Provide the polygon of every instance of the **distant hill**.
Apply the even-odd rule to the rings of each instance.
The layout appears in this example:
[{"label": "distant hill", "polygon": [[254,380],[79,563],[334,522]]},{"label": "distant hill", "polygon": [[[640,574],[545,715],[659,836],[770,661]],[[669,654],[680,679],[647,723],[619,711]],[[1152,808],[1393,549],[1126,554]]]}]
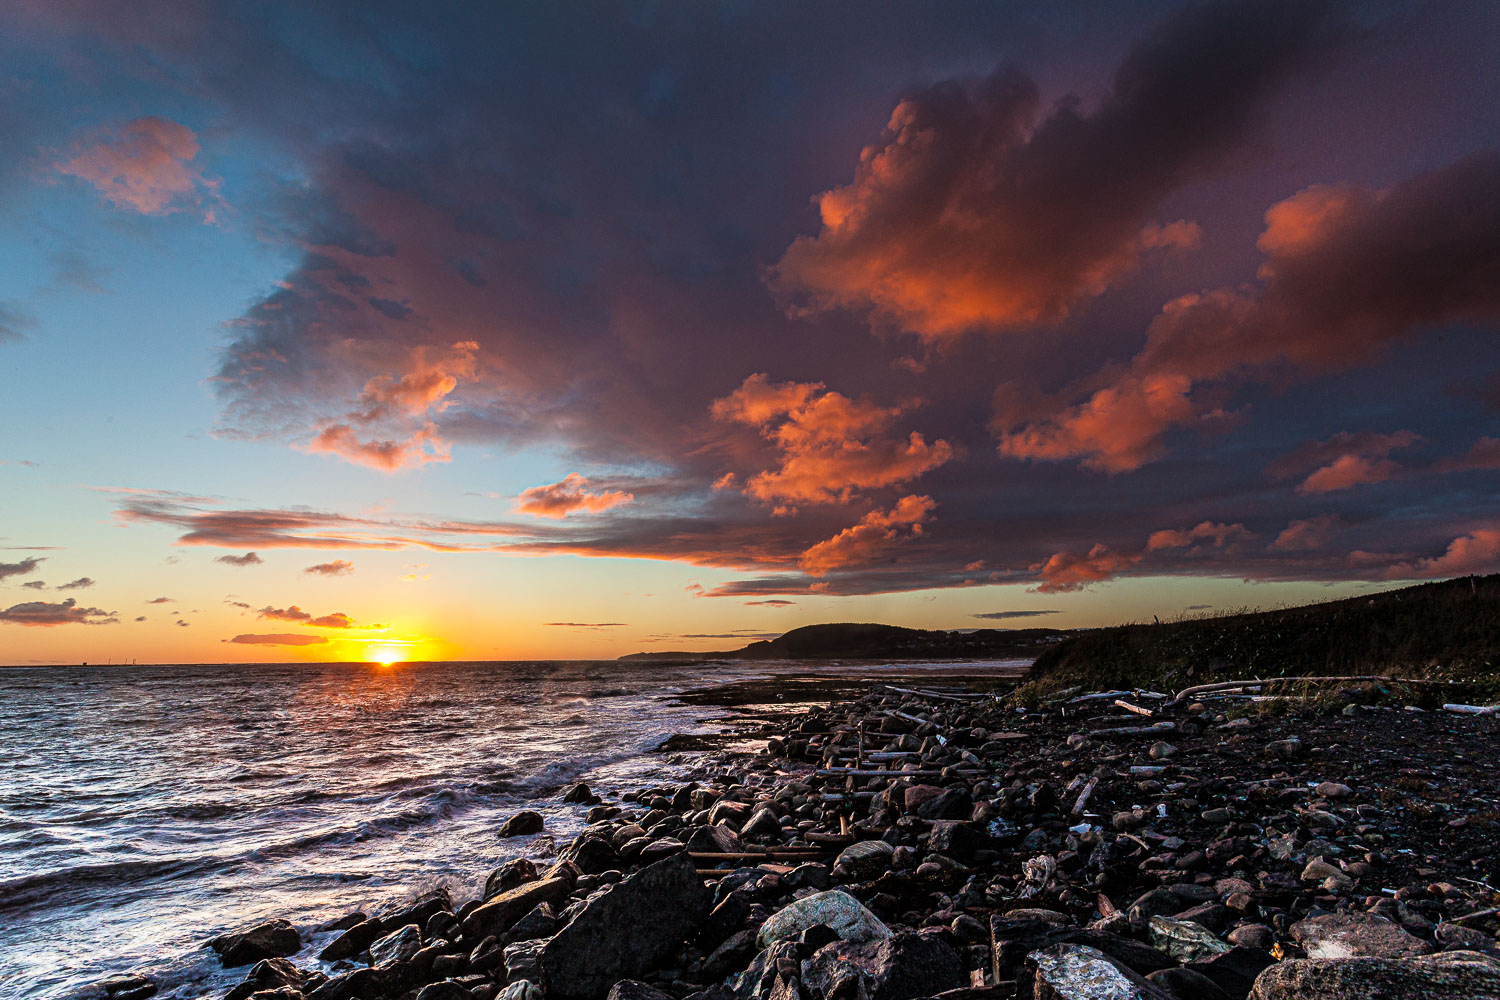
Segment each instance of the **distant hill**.
[{"label": "distant hill", "polygon": [[1097,688],[1140,686],[1181,687],[1218,680],[1284,676],[1398,673],[1481,681],[1500,681],[1500,574],[1410,586],[1367,596],[1296,607],[1152,624],[1135,624],[1086,631],[1043,649],[1030,670],[1024,695],[1075,685]]},{"label": "distant hill", "polygon": [[981,629],[966,632],[914,629],[875,623],[835,623],[800,627],[772,640],[754,642],[738,650],[706,652],[668,651],[635,653],[622,656],[621,660],[683,661],[688,660],[873,659],[903,660],[1030,657],[1069,634],[1061,629],[1037,628],[1009,630]]}]

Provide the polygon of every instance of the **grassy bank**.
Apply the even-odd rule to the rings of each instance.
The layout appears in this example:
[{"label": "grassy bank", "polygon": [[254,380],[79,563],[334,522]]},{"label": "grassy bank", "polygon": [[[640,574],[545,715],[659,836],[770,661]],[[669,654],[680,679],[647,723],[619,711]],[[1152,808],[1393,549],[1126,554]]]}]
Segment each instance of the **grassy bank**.
[{"label": "grassy bank", "polygon": [[1419,585],[1367,596],[1298,607],[1150,624],[1133,624],[1091,631],[1054,645],[1041,653],[1017,696],[1024,702],[1076,684],[1095,689],[1138,686],[1169,690],[1195,684],[1240,678],[1381,673],[1473,681],[1478,692],[1493,692],[1500,688],[1500,574]]}]

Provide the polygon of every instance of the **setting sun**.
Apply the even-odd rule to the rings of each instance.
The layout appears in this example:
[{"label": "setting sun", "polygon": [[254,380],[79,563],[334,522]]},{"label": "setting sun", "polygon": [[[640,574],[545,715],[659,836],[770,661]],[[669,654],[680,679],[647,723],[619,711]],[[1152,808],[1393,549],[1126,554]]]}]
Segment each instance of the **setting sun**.
[{"label": "setting sun", "polygon": [[367,652],[370,661],[387,666],[405,660],[405,651],[396,647],[388,645],[371,646]]}]

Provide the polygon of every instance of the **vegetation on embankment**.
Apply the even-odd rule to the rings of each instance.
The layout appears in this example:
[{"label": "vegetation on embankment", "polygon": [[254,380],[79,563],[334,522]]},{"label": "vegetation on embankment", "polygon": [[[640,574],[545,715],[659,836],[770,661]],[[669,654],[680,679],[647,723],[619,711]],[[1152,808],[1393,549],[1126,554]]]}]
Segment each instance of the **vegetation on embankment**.
[{"label": "vegetation on embankment", "polygon": [[1164,691],[1221,680],[1318,675],[1390,674],[1471,681],[1478,691],[1500,691],[1500,574],[1418,585],[1372,595],[1298,607],[1099,629],[1074,636],[1042,651],[1016,697],[1024,703],[1076,684],[1095,691],[1116,687],[1151,687]]}]

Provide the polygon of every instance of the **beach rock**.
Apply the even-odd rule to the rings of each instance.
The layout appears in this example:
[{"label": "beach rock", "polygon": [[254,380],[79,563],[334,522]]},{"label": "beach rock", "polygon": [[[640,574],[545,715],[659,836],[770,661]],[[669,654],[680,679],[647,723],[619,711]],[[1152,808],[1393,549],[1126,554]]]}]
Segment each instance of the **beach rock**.
[{"label": "beach rock", "polygon": [[506,838],[541,833],[544,827],[543,817],[539,813],[529,810],[524,810],[507,819],[497,830],[497,837]]},{"label": "beach rock", "polygon": [[1146,977],[1149,982],[1165,991],[1177,1000],[1237,1000],[1210,979],[1194,969],[1184,967],[1157,971]]},{"label": "beach rock", "polygon": [[1269,951],[1255,948],[1233,947],[1228,951],[1209,959],[1193,963],[1190,968],[1212,981],[1232,997],[1241,1000],[1248,994],[1258,976],[1276,961]]},{"label": "beach rock", "polygon": [[600,836],[592,836],[585,834],[575,839],[563,853],[563,859],[572,862],[584,873],[593,874],[608,870],[619,864],[620,857],[608,840]]},{"label": "beach rock", "polygon": [[269,958],[294,955],[301,949],[300,936],[288,921],[276,919],[255,926],[244,931],[234,932],[216,937],[209,942],[209,946],[218,953],[225,968],[247,965]]},{"label": "beach rock", "polygon": [[158,992],[158,985],[150,978],[137,974],[125,974],[110,977],[97,984],[97,988],[103,991],[108,1000],[145,1000]]},{"label": "beach rock", "polygon": [[607,996],[607,1000],[673,1000],[670,994],[665,993],[645,983],[635,980],[626,979],[618,982],[611,987]]},{"label": "beach rock", "polygon": [[1232,945],[1243,946],[1268,950],[1275,944],[1275,935],[1271,928],[1264,924],[1254,923],[1242,925],[1233,929],[1226,935],[1227,939]]},{"label": "beach rock", "polygon": [[826,925],[839,935],[840,939],[859,942],[891,937],[890,929],[855,898],[840,890],[831,890],[813,894],[797,900],[775,913],[761,926],[757,936],[757,944],[764,949],[779,940],[794,938],[815,925]]},{"label": "beach rock", "polygon": [[416,924],[422,928],[436,913],[452,911],[451,897],[445,889],[437,889],[426,893],[409,902],[398,905],[380,914],[378,918],[384,933],[389,933],[408,924]]},{"label": "beach rock", "polygon": [[874,878],[890,869],[894,846],[882,840],[864,840],[856,843],[844,849],[836,858],[834,868],[835,875],[857,880]]},{"label": "beach rock", "polygon": [[1400,958],[1425,954],[1433,949],[1428,943],[1406,932],[1400,925],[1368,913],[1341,913],[1320,916],[1293,924],[1290,931],[1292,937],[1312,959],[1334,959],[1358,957]]},{"label": "beach rock", "polygon": [[750,804],[727,799],[720,799],[710,808],[707,820],[710,825],[727,824],[736,829],[750,816],[753,810]]},{"label": "beach rock", "polygon": [[1500,997],[1500,959],[1472,952],[1455,951],[1408,959],[1361,958],[1288,960],[1271,966],[1258,977],[1248,1000],[1432,1000],[1451,997],[1466,1000],[1495,1000]]},{"label": "beach rock", "polygon": [[590,898],[566,926],[546,943],[540,958],[549,1000],[588,1000],[602,995],[615,981],[644,973],[675,953],[708,913],[713,897],[697,874],[690,856],[678,854],[648,866]]},{"label": "beach rock", "polygon": [[450,979],[426,985],[419,990],[416,994],[415,1000],[473,1000],[474,994],[467,988],[460,983]]},{"label": "beach rock", "polygon": [[567,789],[561,798],[563,802],[569,804],[587,804],[591,805],[598,804],[601,800],[597,795],[593,793],[586,783],[578,782]]},{"label": "beach rock", "polygon": [[568,896],[572,889],[572,881],[562,877],[553,877],[522,885],[493,897],[469,913],[463,920],[463,928],[468,940],[477,940],[487,935],[504,933],[535,907],[543,903],[558,904]]},{"label": "beach rock", "polygon": [[841,981],[857,975],[860,988],[857,993],[870,1000],[912,1000],[967,986],[968,975],[958,954],[936,933],[905,932],[891,936],[863,941],[838,941],[820,948],[801,968],[801,980],[813,993],[828,997],[845,995],[839,987]]},{"label": "beach rock", "polygon": [[1143,977],[1155,971],[1172,967],[1176,963],[1164,953],[1130,938],[1107,931],[1063,925],[1049,920],[1027,919],[1010,919],[1016,910],[1008,914],[992,917],[990,924],[992,977],[996,982],[1015,979],[1030,953],[1062,944],[1077,945],[1099,951]]},{"label": "beach rock", "polygon": [[422,942],[420,928],[415,924],[407,924],[372,943],[369,948],[372,965],[384,965],[392,963],[409,961],[422,947]]},{"label": "beach rock", "polygon": [[544,993],[538,985],[526,980],[519,980],[510,983],[496,995],[495,1000],[543,1000]]},{"label": "beach rock", "polygon": [[774,810],[767,808],[760,808],[741,826],[739,833],[744,837],[774,837],[780,834],[780,821]]},{"label": "beach rock", "polygon": [[1176,998],[1126,966],[1095,948],[1074,944],[1058,944],[1028,955],[1028,963],[1034,967],[1034,1000],[1178,1000]]},{"label": "beach rock", "polygon": [[944,789],[939,795],[929,798],[917,805],[913,811],[918,817],[929,820],[950,820],[967,819],[973,811],[973,799],[968,789],[961,785],[955,785]]},{"label": "beach rock", "polygon": [[357,1000],[384,996],[389,984],[388,977],[380,971],[370,968],[363,968],[332,977],[308,994],[306,1000]]},{"label": "beach rock", "polygon": [[685,841],[687,851],[694,852],[721,853],[738,853],[744,850],[739,835],[727,825],[698,826]]},{"label": "beach rock", "polygon": [[[277,957],[259,961],[249,972],[246,979],[229,990],[223,1000],[243,1000],[255,993],[290,987],[300,992],[306,990],[310,976],[284,958]],[[117,993],[109,993],[112,1000],[117,997]]]},{"label": "beach rock", "polygon": [[382,924],[379,919],[370,919],[352,927],[329,943],[319,954],[319,959],[330,962],[351,958],[363,952],[378,938],[383,935]]},{"label": "beach rock", "polygon": [[1227,952],[1231,948],[1205,927],[1190,920],[1176,919],[1157,915],[1150,917],[1148,927],[1152,944],[1161,951],[1182,962],[1189,962]]},{"label": "beach rock", "polygon": [[484,896],[485,900],[527,882],[535,881],[538,877],[538,871],[534,862],[526,858],[518,858],[507,862],[499,868],[490,873],[486,881]]},{"label": "beach rock", "polygon": [[551,904],[544,902],[531,910],[513,925],[508,932],[508,936],[511,941],[520,941],[552,936],[559,922]]},{"label": "beach rock", "polygon": [[504,947],[504,962],[506,978],[513,981],[523,980],[541,984],[543,979],[543,971],[541,965],[541,954],[547,942],[540,940],[528,940],[510,944]]}]

